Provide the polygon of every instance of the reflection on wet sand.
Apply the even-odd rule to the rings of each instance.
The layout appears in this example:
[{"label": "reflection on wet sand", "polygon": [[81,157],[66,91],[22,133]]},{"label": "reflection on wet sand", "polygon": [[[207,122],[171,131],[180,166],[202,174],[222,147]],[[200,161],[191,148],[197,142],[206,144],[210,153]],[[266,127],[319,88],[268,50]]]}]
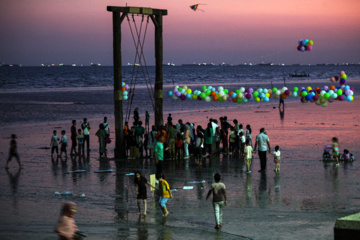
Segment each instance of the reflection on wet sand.
[{"label": "reflection on wet sand", "polygon": [[10,183],[13,200],[13,205],[14,209],[18,209],[17,191],[18,191],[19,178],[21,173],[21,168],[18,168],[16,172],[14,173],[13,173],[8,169],[6,169],[6,172],[9,178],[9,183]]}]

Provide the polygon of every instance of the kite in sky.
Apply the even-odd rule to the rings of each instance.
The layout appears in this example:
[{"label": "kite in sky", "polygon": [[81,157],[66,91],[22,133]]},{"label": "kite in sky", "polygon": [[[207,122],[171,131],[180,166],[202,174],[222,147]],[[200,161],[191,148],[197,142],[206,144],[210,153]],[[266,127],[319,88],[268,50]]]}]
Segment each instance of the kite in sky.
[{"label": "kite in sky", "polygon": [[199,5],[206,5],[204,4],[194,4],[196,5],[191,5],[190,8],[195,11],[198,10],[202,11],[203,13],[204,11],[200,9],[198,9]]}]

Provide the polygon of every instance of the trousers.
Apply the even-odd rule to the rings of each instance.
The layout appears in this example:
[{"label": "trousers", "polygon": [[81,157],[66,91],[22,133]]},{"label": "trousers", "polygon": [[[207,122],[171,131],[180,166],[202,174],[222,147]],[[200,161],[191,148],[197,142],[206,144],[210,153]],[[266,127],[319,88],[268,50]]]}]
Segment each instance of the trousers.
[{"label": "trousers", "polygon": [[258,151],[258,153],[260,160],[261,169],[259,170],[264,171],[266,170],[266,165],[267,161],[266,156],[266,151]]},{"label": "trousers", "polygon": [[222,223],[222,218],[223,212],[222,214],[222,209],[224,205],[224,201],[219,201],[221,202],[213,202],[213,204],[215,215],[215,220],[217,225],[221,225]]}]

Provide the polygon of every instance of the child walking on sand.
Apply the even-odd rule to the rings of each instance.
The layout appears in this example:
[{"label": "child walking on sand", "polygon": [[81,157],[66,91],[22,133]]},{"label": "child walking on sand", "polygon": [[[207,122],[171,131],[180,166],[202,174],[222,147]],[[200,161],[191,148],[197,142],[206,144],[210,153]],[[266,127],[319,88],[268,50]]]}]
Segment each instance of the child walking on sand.
[{"label": "child walking on sand", "polygon": [[336,161],[336,167],[340,166],[339,165],[339,152],[338,139],[337,137],[333,137],[332,140],[332,146],[333,152],[332,154]]},{"label": "child walking on sand", "polygon": [[61,133],[62,137],[61,135],[61,142],[60,140],[61,147],[60,154],[60,158],[62,157],[62,153],[65,152],[65,156],[67,159],[67,149],[66,151],[67,143],[67,136],[64,134],[66,133],[65,130],[62,130]]},{"label": "child walking on sand", "polygon": [[274,159],[275,167],[274,172],[275,172],[279,173],[280,171],[280,159],[281,151],[280,153],[280,148],[277,144],[277,146],[275,146],[275,151],[271,154],[274,155]]},{"label": "child walking on sand", "polygon": [[164,175],[161,173],[162,174],[157,174],[156,177],[159,182],[159,189],[161,189],[162,190],[161,195],[159,201],[160,206],[163,212],[163,217],[166,217],[169,213],[166,207],[166,204],[169,198],[173,198],[172,194],[171,193],[169,185],[165,179]]},{"label": "child walking on sand", "polygon": [[53,134],[51,138],[50,144],[51,148],[51,157],[53,157],[54,150],[55,152],[56,150],[57,157],[59,156],[58,151],[58,143],[60,140],[58,136],[57,135],[57,131],[55,130],[54,129]]},{"label": "child walking on sand", "polygon": [[14,134],[12,134],[11,137],[10,145],[9,156],[7,160],[5,168],[8,169],[8,165],[12,158],[13,157],[15,157],[20,168],[23,168],[23,165],[21,164],[19,156],[17,150],[17,144],[16,140],[17,136]]},{"label": "child walking on sand", "polygon": [[227,205],[227,197],[226,193],[225,186],[224,184],[220,182],[221,178],[220,174],[216,173],[214,176],[215,183],[212,184],[210,189],[207,195],[206,200],[209,198],[211,193],[213,194],[213,204],[215,215],[216,224],[215,229],[219,229],[222,225],[222,208]]},{"label": "child walking on sand", "polygon": [[246,139],[246,146],[244,150],[245,155],[246,169],[246,173],[251,173],[250,166],[251,165],[253,149],[251,145],[251,139],[247,138],[249,139]]}]

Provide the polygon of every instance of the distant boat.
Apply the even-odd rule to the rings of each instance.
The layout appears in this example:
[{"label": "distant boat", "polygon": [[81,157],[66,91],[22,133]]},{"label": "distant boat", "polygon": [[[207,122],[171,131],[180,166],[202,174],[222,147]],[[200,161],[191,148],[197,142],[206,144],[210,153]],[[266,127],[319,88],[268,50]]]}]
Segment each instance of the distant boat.
[{"label": "distant boat", "polygon": [[272,66],[275,64],[273,63],[261,63],[256,65],[260,66]]},{"label": "distant boat", "polygon": [[91,65],[92,67],[97,66],[101,66],[101,64],[99,63],[91,63]]},{"label": "distant boat", "polygon": [[173,63],[166,63],[168,64],[163,64],[163,66],[175,66],[175,64]]},{"label": "distant boat", "polygon": [[309,77],[311,76],[307,73],[303,73],[297,74],[299,73],[295,73],[293,74],[289,74],[289,76],[295,78],[300,78]]},{"label": "distant boat", "polygon": [[74,63],[71,65],[74,67],[76,67],[76,64]]}]

